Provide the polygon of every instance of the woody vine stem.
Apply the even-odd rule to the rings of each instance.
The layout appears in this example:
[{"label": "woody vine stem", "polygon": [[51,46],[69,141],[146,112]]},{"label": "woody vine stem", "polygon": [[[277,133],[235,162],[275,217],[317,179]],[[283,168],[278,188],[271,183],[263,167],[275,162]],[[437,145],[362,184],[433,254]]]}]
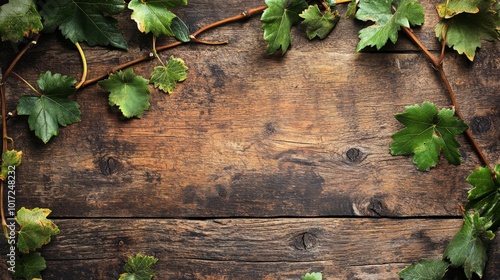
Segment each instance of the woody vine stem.
[{"label": "woody vine stem", "polygon": [[[185,42],[178,41],[152,49],[153,57],[150,54],[142,56],[130,61],[117,66],[105,73],[95,78],[87,80],[87,62],[83,51],[78,43],[75,44],[82,60],[82,77],[80,82],[74,87],[78,89],[95,83],[107,77],[111,73],[124,69],[142,62],[147,61],[154,57],[154,53],[161,52],[179,46]],[[14,68],[31,46],[35,45],[40,37],[40,32],[19,52],[8,68],[4,73],[0,83],[0,96],[2,119],[1,117],[2,129],[2,152],[8,151],[8,139],[12,140],[8,135],[7,126],[8,116],[14,116],[18,113],[14,111],[7,114],[6,103],[6,95],[5,82],[8,79]],[[211,29],[230,23],[246,19],[265,10],[268,6],[264,5],[243,12],[239,14],[207,25],[201,28],[189,36],[192,42],[202,44],[215,45],[229,43],[226,41],[213,43],[197,39],[197,36]],[[8,238],[7,229],[7,225],[5,217],[3,201],[4,185],[4,181],[0,179],[0,213],[4,235]],[[20,76],[16,75],[15,76],[22,79]]]},{"label": "woody vine stem", "polygon": [[[93,84],[106,78],[112,73],[129,67],[158,57],[157,53],[185,44],[187,42],[177,41],[162,46],[156,47],[156,38],[153,36],[152,45],[152,51],[149,53],[115,67],[93,79],[87,79],[88,69],[85,54],[79,43],[75,43],[82,62],[82,75],[80,80],[74,88],[77,89]],[[9,141],[12,148],[14,148],[14,141],[8,136],[7,123],[10,117],[17,115],[15,111],[8,113],[6,105],[6,90],[5,83],[12,74],[26,83],[28,83],[21,77],[12,71],[31,46],[36,44],[41,34],[37,34],[33,38],[17,55],[4,73],[0,80],[1,123],[2,127],[2,151],[5,152],[9,149]],[[402,27],[403,31],[411,41],[415,43],[429,59],[433,67],[437,72],[450,98],[456,114],[460,119],[465,120],[462,114],[453,89],[444,70],[443,65],[446,43],[446,35],[443,36],[442,47],[438,59],[423,45],[410,28]],[[207,31],[229,23],[247,19],[267,9],[268,5],[263,5],[243,12],[239,14],[207,25],[201,28],[189,35],[190,42],[201,44],[214,45],[226,44],[228,41],[213,42],[209,42],[199,39],[198,36]],[[471,131],[468,128],[465,133],[475,152],[478,156],[481,162],[491,170],[493,179],[495,177],[495,173],[488,160],[475,139]],[[0,179],[0,212],[3,230],[6,237],[8,238],[6,222],[3,203],[4,181]],[[336,4],[351,2],[351,0],[339,0]],[[329,8],[325,1],[321,1],[325,9]],[[444,30],[445,35],[449,30]],[[32,90],[36,91],[31,85]]]}]

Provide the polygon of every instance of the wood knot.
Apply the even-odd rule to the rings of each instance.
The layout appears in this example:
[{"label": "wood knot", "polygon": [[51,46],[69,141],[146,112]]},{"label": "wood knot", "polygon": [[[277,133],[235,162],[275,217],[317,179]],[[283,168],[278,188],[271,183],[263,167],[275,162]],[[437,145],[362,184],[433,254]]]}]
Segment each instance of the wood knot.
[{"label": "wood knot", "polygon": [[293,247],[297,250],[309,250],[315,247],[317,243],[315,235],[311,234],[312,233],[305,232],[294,237],[293,242]]},{"label": "wood knot", "polygon": [[383,217],[381,216],[386,216],[387,212],[388,212],[384,203],[380,198],[375,197],[371,199],[370,202],[368,209],[372,212],[374,216]]},{"label": "wood knot", "polygon": [[471,129],[474,134],[479,134],[487,132],[491,127],[491,122],[488,117],[482,116],[477,116],[473,118],[470,123]]},{"label": "wood knot", "polygon": [[273,134],[277,133],[278,128],[276,123],[272,122],[269,122],[264,125],[264,135],[269,136],[273,135]]},{"label": "wood knot", "polygon": [[224,198],[227,196],[227,192],[226,188],[222,185],[218,184],[220,185],[216,185],[217,192],[219,197]]},{"label": "wood knot", "polygon": [[118,172],[120,165],[119,161],[112,157],[106,157],[108,158],[101,157],[98,164],[100,170],[103,175],[108,176],[109,176]]},{"label": "wood knot", "polygon": [[350,148],[346,153],[345,155],[347,160],[351,163],[353,164],[357,164],[363,161],[366,156],[365,155],[362,151],[356,148]]}]

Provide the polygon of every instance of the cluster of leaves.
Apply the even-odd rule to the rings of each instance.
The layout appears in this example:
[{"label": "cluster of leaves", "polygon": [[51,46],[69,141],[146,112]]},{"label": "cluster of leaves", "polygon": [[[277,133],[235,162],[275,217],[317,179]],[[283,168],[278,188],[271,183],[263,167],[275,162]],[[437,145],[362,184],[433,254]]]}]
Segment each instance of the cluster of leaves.
[{"label": "cluster of leaves", "polygon": [[[187,0],[132,0],[127,4],[122,0],[76,0],[40,1],[40,5],[34,0],[13,0],[0,7],[0,36],[2,40],[18,41],[33,33],[59,31],[74,44],[85,42],[90,46],[99,45],[127,49],[127,44],[117,27],[117,21],[113,17],[128,8],[132,11],[131,19],[135,21],[140,32],[151,33],[154,38],[161,36],[171,36],[182,42],[190,41],[188,27],[170,10],[187,4]],[[401,271],[400,276],[404,279],[442,279],[451,267],[462,267],[469,280],[476,274],[481,277],[487,260],[486,251],[488,241],[494,238],[494,232],[500,224],[500,166],[496,166],[494,171],[484,167],[473,172],[467,180],[474,187],[469,193],[462,227],[449,244],[441,260],[422,261]],[[438,109],[434,104],[426,102],[421,105],[410,106],[395,118],[406,127],[394,134],[390,150],[392,155],[412,155],[418,170],[428,171],[438,163],[441,153],[449,163],[457,165],[461,164],[460,146],[455,137],[469,128],[461,119],[456,117],[453,109]],[[440,20],[435,28],[435,36],[449,47],[473,60],[482,40],[500,40],[500,5],[498,0],[448,0],[436,6]],[[285,54],[292,44],[292,27],[301,24],[305,29],[306,36],[311,40],[315,38],[323,39],[333,30],[340,18],[339,12],[334,10],[336,3],[330,0],[318,1],[294,0],[264,0],[267,6],[261,17],[268,55],[278,52]],[[80,121],[80,109],[78,104],[70,98],[79,87],[75,78],[47,71],[38,77],[38,90],[31,86],[36,95],[21,97],[17,108],[18,115],[27,115],[29,126],[42,141],[46,143],[59,132],[59,128]],[[178,83],[186,79],[187,68],[183,60],[172,56],[165,64],[153,50],[153,54],[160,62],[148,79],[135,74],[132,68],[110,74],[109,78],[99,82],[100,87],[109,92],[109,104],[118,108],[126,118],[141,117],[149,107],[151,86],[171,94]],[[416,0],[352,0],[345,16],[373,23],[359,31],[359,41],[356,47],[356,53],[368,47],[382,48],[389,42],[396,43],[400,30],[424,24],[423,6]],[[23,210],[18,216],[18,221],[21,227],[18,247],[23,254],[25,267],[42,267],[42,257],[34,251],[47,242],[59,230],[45,218],[51,212],[46,209]],[[129,260],[120,279],[151,279],[154,274],[150,268],[157,260],[151,257],[138,255]],[[20,164],[21,153],[13,150],[3,154],[2,175],[5,179],[5,166]],[[37,277],[40,273],[32,270],[23,271],[21,265],[21,276]],[[321,279],[321,273],[313,273],[302,276],[305,280]],[[32,220],[43,224],[44,232],[33,225]]]},{"label": "cluster of leaves", "polygon": [[22,253],[16,262],[16,265],[14,275],[16,277],[28,279],[41,278],[41,271],[46,270],[46,264],[45,260],[37,250],[50,242],[52,236],[59,234],[59,228],[50,220],[46,218],[51,212],[51,210],[39,208],[29,209],[23,207],[17,211],[16,220],[20,228],[18,232],[17,247],[18,251]]},{"label": "cluster of leaves", "polygon": [[[111,0],[107,1],[93,0],[89,1],[75,0],[45,1],[39,8],[35,0],[22,0],[22,4],[16,0],[8,3],[0,7],[0,37],[4,40],[18,41],[33,33],[59,31],[73,43],[85,42],[90,46],[99,45],[127,49],[127,44],[117,27],[117,21],[112,16],[121,13],[126,7],[124,0]],[[69,125],[80,121],[80,105],[70,98],[77,90],[77,82],[75,78],[48,71],[39,76],[37,83],[40,90],[30,87],[35,94],[21,97],[17,107],[18,115],[27,115],[30,128],[45,143],[59,133],[59,127]],[[114,73],[106,80],[99,83],[103,89],[109,91],[109,105],[118,107],[124,117],[130,118],[135,117],[140,118],[149,107],[150,93],[150,84],[168,94],[173,92],[178,83],[186,79],[187,68],[182,59],[171,57],[165,65],[153,49],[154,54],[162,64],[154,68],[149,79],[136,75],[132,69]],[[187,5],[187,0],[169,0],[149,1],[133,0],[128,3],[128,8],[133,11],[131,17],[136,23],[140,32],[151,33],[156,37],[163,36],[172,36],[183,42],[189,41],[187,26],[170,9]]]},{"label": "cluster of leaves", "polygon": [[177,82],[185,81],[187,68],[182,59],[171,56],[166,65],[159,66],[155,67],[149,80],[135,74],[132,68],[111,74],[109,78],[98,83],[103,89],[109,92],[109,104],[113,106],[117,106],[123,115],[128,118],[135,117],[140,118],[144,112],[149,109],[149,99],[150,89],[147,84],[152,84],[156,87],[167,93],[172,93],[176,86]]},{"label": "cluster of leaves", "polygon": [[443,279],[450,267],[462,267],[467,279],[472,279],[475,273],[482,278],[487,259],[487,253],[488,243],[495,237],[494,233],[500,225],[500,165],[497,165],[493,173],[488,167],[482,167],[474,171],[466,180],[474,186],[469,192],[466,210],[463,215],[464,221],[460,229],[448,245],[443,255],[443,259],[437,260],[425,260],[406,268],[400,272],[400,276],[404,279],[420,280],[421,279]]},{"label": "cluster of leaves", "polygon": [[[498,40],[500,35],[499,5],[497,0],[449,0],[438,5],[437,9],[441,20],[436,27],[436,36],[441,40],[445,39],[448,46],[453,48],[461,54],[465,53],[469,59],[473,60],[476,49],[481,46],[481,40]],[[308,39],[318,38],[323,39],[328,35],[338,22],[340,17],[339,12],[333,10],[336,1],[323,1],[322,10],[316,5],[309,5],[307,0],[266,0],[267,8],[260,19],[263,23],[264,39],[268,42],[267,51],[270,55],[280,50],[283,55],[288,50],[291,44],[291,32],[292,26],[300,24],[304,25]],[[360,21],[372,21],[373,24],[359,31],[360,40],[356,48],[356,53],[367,47],[382,48],[389,40],[394,44],[398,38],[398,32],[402,27],[421,26],[424,22],[423,6],[416,0],[352,0],[346,13],[346,17],[353,16]]]},{"label": "cluster of leaves", "polygon": [[437,10],[440,20],[435,29],[436,36],[441,40],[446,40],[447,47],[452,47],[460,54],[464,54],[472,61],[475,56],[476,49],[481,47],[481,40],[485,40],[494,41],[499,39],[500,29],[500,4],[498,1],[486,0],[453,0],[442,3],[437,6]]}]

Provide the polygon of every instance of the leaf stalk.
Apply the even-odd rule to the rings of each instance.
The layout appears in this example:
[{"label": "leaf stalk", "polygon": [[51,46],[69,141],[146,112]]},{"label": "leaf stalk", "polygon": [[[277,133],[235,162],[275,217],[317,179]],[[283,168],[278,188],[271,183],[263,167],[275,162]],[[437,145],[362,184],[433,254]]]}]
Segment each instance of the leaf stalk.
[{"label": "leaf stalk", "polygon": [[34,88],[30,83],[18,74],[16,72],[12,71],[11,73],[17,78],[26,84],[31,90],[39,95],[42,95],[39,91]]},{"label": "leaf stalk", "polygon": [[78,50],[82,61],[83,71],[82,76],[80,82],[74,87],[77,89],[79,89],[84,83],[87,77],[88,72],[87,61],[84,53],[79,43],[77,41],[75,44]]}]

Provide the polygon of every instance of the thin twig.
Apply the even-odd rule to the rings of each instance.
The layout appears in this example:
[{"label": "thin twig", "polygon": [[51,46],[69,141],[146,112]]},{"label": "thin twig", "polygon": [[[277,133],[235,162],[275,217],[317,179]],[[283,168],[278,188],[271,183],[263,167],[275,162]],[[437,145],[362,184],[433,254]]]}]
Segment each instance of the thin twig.
[{"label": "thin twig", "polygon": [[147,55],[140,57],[111,69],[108,73],[104,74],[101,75],[95,78],[86,80],[83,84],[82,87],[95,83],[107,77],[111,74],[117,71],[122,70],[126,68],[134,65],[141,62],[151,59],[151,55]]},{"label": "thin twig", "polygon": [[[449,96],[451,100],[456,114],[460,119],[464,120],[463,114],[462,114],[458,103],[453,89],[444,71],[441,57],[438,61],[412,32],[409,28],[403,27],[403,30],[408,37],[424,52],[438,72],[441,79],[444,84]],[[483,164],[492,170],[492,174],[495,174],[489,162],[479,146],[476,141],[470,129],[466,130],[466,135],[476,153],[479,157]],[[446,38],[446,36],[443,37]]]},{"label": "thin twig", "polygon": [[[41,35],[42,34],[38,33],[34,37],[29,43],[24,46],[22,50],[18,53],[7,69],[2,76],[0,72],[0,100],[1,104],[2,142],[2,154],[8,150],[8,139],[10,139],[8,135],[7,126],[6,94],[5,83],[7,79],[8,79],[14,68],[27,51],[31,48],[30,47],[36,44]],[[8,232],[4,209],[4,199],[3,195],[4,191],[4,180],[0,180],[0,217],[3,231],[6,238],[8,239]]]},{"label": "thin twig", "polygon": [[23,48],[17,55],[11,63],[7,69],[4,73],[2,79],[0,80],[0,84],[2,84],[6,81],[14,67],[16,66],[19,61],[27,51],[30,47],[36,44],[41,35],[40,33],[38,34],[36,34],[34,38],[26,45]]},{"label": "thin twig", "polygon": [[245,11],[235,16],[230,17],[207,25],[201,28],[197,31],[191,35],[195,37],[202,33],[206,31],[222,25],[224,25],[228,23],[238,21],[244,19],[246,19],[252,16],[263,11],[268,7],[265,5],[259,7]]},{"label": "thin twig", "polygon": [[338,0],[334,2],[336,3],[334,4],[340,4],[353,2],[350,0]]},{"label": "thin twig", "polygon": [[215,42],[208,41],[202,40],[197,38],[192,35],[189,36],[192,41],[196,43],[208,45],[221,45],[228,44],[229,42],[228,40]]},{"label": "thin twig", "polygon": [[[211,29],[228,23],[242,20],[251,17],[257,13],[261,12],[268,7],[264,5],[256,8],[245,11],[237,15],[206,25],[190,35],[191,40],[196,43],[202,43],[206,44],[207,42],[197,39],[196,36]],[[95,83],[107,77],[112,73],[151,59],[151,55],[145,55],[115,67],[106,73],[99,76],[95,78],[87,80],[82,84],[82,87]],[[156,52],[164,51],[178,46],[183,44],[185,42],[177,41],[172,43],[156,48]],[[196,40],[192,39],[195,38]],[[154,51],[153,56],[154,58]]]},{"label": "thin twig", "polygon": [[439,63],[439,62],[420,41],[409,28],[404,27],[402,28],[405,34],[422,50],[430,60],[434,67],[438,68],[440,64]]},{"label": "thin twig", "polygon": [[19,79],[27,85],[31,90],[39,95],[42,95],[39,91],[34,88],[30,83],[18,74],[17,73],[12,71],[11,74],[15,76],[15,77]]},{"label": "thin twig", "polygon": [[442,64],[443,61],[445,56],[445,52],[447,39],[448,25],[446,25],[446,32],[444,34],[442,42],[441,53],[438,63],[441,64]]}]

